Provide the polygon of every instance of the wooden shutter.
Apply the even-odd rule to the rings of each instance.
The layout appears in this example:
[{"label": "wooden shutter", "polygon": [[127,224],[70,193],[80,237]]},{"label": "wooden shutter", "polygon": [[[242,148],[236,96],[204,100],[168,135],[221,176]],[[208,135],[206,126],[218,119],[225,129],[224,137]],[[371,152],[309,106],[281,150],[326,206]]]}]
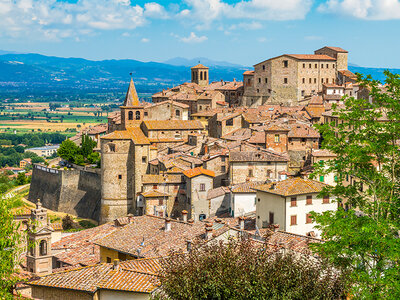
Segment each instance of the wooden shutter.
[{"label": "wooden shutter", "polygon": [[297,215],[293,215],[292,214],[291,219],[290,225],[297,225]]}]

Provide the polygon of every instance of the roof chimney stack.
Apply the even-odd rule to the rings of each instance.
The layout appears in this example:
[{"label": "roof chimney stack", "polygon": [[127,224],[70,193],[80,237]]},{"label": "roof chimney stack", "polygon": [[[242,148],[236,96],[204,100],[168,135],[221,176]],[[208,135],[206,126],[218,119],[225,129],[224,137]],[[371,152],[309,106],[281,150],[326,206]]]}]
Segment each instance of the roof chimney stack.
[{"label": "roof chimney stack", "polygon": [[187,223],[187,218],[188,212],[185,210],[183,210],[182,213],[183,222]]},{"label": "roof chimney stack", "polygon": [[207,240],[211,240],[213,232],[213,228],[211,227],[214,226],[210,223],[207,223],[206,226],[205,231],[206,229],[205,238]]},{"label": "roof chimney stack", "polygon": [[171,219],[167,217],[165,220],[165,232],[171,231]]},{"label": "roof chimney stack", "polygon": [[240,218],[239,216],[239,226],[240,230],[244,230],[244,227],[245,219],[242,215]]},{"label": "roof chimney stack", "polygon": [[119,268],[119,264],[120,260],[118,259],[114,259],[113,264],[113,270],[118,270]]},{"label": "roof chimney stack", "polygon": [[187,248],[187,252],[191,252],[192,248],[192,240],[188,239],[190,240],[186,240]]}]

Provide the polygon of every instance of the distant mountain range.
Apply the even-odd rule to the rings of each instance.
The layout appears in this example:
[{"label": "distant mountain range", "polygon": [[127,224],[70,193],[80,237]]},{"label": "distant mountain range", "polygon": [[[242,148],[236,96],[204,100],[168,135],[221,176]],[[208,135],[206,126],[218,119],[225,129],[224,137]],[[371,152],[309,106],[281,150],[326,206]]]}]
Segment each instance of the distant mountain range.
[{"label": "distant mountain range", "polygon": [[[71,94],[104,93],[111,93],[122,95],[126,90],[131,72],[139,93],[153,93],[190,80],[190,66],[196,65],[199,61],[210,68],[210,81],[216,81],[223,79],[229,81],[234,79],[241,80],[243,72],[253,68],[222,61],[215,61],[205,58],[199,58],[187,59],[178,57],[162,62],[144,62],[129,59],[121,60],[109,60],[95,61],[78,58],[64,58],[34,54],[20,54],[0,50],[0,98],[11,97],[19,97],[29,95],[33,97],[44,94],[62,96]],[[353,72],[357,72],[365,74],[371,74],[375,79],[384,80],[383,68],[367,68],[349,64],[349,69]],[[400,69],[391,69],[391,72],[400,73]]]}]

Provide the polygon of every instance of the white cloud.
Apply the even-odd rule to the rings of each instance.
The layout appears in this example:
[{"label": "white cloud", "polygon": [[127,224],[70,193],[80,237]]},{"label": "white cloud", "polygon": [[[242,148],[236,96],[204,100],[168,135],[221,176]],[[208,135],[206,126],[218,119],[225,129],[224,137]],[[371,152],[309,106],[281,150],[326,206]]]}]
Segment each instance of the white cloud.
[{"label": "white cloud", "polygon": [[131,30],[144,25],[149,18],[167,18],[168,15],[163,6],[153,2],[146,3],[142,6],[132,4],[130,0],[79,0],[75,3],[61,2],[54,0],[43,0],[39,1],[29,0],[0,0],[0,36],[25,37],[51,39],[75,38],[84,33],[92,33],[99,30],[113,30],[120,29]]},{"label": "white cloud", "polygon": [[231,30],[239,29],[250,30],[257,30],[262,28],[263,27],[261,23],[254,21],[249,23],[244,22],[232,25],[228,28]]},{"label": "white cloud", "polygon": [[170,34],[185,43],[200,43],[206,41],[208,38],[205,36],[198,36],[193,32],[192,31],[188,37],[181,37],[175,34]]},{"label": "white cloud", "polygon": [[259,41],[257,42],[264,43],[268,41],[267,38],[263,37],[261,37],[257,39]]},{"label": "white cloud", "polygon": [[[197,20],[208,26],[213,21],[223,18],[234,19],[270,20],[287,20],[304,19],[311,7],[313,0],[253,0],[241,1],[235,4],[229,4],[221,0],[185,0],[185,1],[189,7],[189,11],[185,10],[184,16],[188,17],[192,20]],[[180,15],[182,16],[182,11]]]},{"label": "white cloud", "polygon": [[370,20],[381,20],[400,19],[400,0],[329,0],[319,6],[318,9],[321,12],[327,13],[331,13],[350,16],[361,19]]},{"label": "white cloud", "polygon": [[142,43],[146,43],[150,42],[150,39],[146,38],[142,38],[141,41]]}]

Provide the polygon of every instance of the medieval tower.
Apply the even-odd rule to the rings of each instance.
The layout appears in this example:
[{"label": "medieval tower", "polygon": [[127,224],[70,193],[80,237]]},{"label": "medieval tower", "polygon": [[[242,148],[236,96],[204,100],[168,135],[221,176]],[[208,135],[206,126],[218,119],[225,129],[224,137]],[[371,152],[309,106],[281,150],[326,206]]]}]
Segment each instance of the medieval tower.
[{"label": "medieval tower", "polygon": [[201,86],[207,86],[209,83],[209,68],[201,64],[199,64],[191,68],[191,82],[194,83],[195,83]]}]

